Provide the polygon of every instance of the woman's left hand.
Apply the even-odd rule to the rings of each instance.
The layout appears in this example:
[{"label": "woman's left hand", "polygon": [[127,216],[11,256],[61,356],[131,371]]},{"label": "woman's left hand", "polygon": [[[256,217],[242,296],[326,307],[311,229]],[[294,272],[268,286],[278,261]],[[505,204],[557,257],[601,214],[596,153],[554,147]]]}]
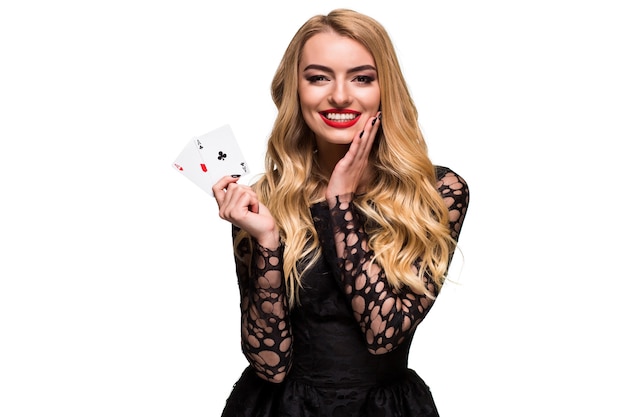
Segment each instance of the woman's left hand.
[{"label": "woman's left hand", "polygon": [[365,179],[364,175],[367,170],[369,159],[369,155],[380,124],[380,112],[374,117],[367,120],[364,130],[357,135],[353,140],[346,154],[336,165],[331,175],[326,192],[326,199],[329,201],[337,196],[356,192],[359,187]]}]

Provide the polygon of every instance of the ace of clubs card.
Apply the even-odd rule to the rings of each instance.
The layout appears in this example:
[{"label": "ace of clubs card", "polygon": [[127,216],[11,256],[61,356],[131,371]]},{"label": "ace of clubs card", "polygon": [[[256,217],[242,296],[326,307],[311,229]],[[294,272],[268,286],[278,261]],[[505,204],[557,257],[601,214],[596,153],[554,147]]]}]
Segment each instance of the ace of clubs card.
[{"label": "ace of clubs card", "polygon": [[243,154],[229,125],[226,125],[200,136],[191,139],[183,149],[172,165],[177,170],[213,197],[212,186],[221,178],[228,175],[239,175],[243,176],[249,173],[249,169]]}]

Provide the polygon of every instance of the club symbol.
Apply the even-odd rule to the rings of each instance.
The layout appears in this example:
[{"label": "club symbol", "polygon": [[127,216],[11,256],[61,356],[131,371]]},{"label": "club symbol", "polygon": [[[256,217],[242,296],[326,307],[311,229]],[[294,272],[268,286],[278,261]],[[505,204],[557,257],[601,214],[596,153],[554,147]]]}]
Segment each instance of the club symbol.
[{"label": "club symbol", "polygon": [[203,147],[202,143],[198,140],[197,141],[197,145],[199,149],[203,149]]},{"label": "club symbol", "polygon": [[218,156],[218,160],[225,160],[227,156],[227,154],[221,151],[219,151]]}]

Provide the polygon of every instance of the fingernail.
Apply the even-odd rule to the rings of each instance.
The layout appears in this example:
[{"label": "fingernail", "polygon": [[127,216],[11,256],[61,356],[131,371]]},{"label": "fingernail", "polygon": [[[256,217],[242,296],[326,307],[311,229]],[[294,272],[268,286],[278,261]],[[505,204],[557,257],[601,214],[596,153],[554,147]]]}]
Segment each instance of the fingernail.
[{"label": "fingernail", "polygon": [[374,118],[372,121],[372,126],[374,126],[377,120],[377,118]]},{"label": "fingernail", "polygon": [[379,113],[378,118],[380,121],[382,118],[382,113],[383,112]]},{"label": "fingernail", "polygon": [[362,137],[364,133],[364,130],[360,133],[359,138],[363,138]]},{"label": "fingernail", "polygon": [[232,175],[231,176],[231,177],[236,178],[238,178],[242,176],[239,174],[234,174]]}]

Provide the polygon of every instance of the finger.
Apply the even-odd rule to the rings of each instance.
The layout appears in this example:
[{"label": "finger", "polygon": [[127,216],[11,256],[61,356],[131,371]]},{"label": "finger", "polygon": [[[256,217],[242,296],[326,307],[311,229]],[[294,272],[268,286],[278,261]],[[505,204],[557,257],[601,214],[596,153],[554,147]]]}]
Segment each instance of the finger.
[{"label": "finger", "polygon": [[259,212],[259,201],[255,194],[253,195],[251,195],[249,206],[249,211],[254,212],[252,213],[258,214]]},{"label": "finger", "polygon": [[239,181],[239,176],[224,176],[213,185],[212,190],[216,200],[217,200],[218,206],[221,206],[223,203],[225,195],[224,190],[227,189],[228,185],[235,182]]},{"label": "finger", "polygon": [[232,211],[233,207],[237,207],[242,194],[245,194],[245,189],[241,185],[236,182],[228,182],[226,188],[221,192],[222,196],[222,204],[220,207],[220,216],[224,217],[231,216]]},{"label": "finger", "polygon": [[220,200],[218,204],[219,210],[219,214],[222,219],[227,219],[228,214],[232,208],[232,202],[234,198],[236,193],[237,193],[235,189],[237,184],[235,183],[227,183],[226,187],[222,190],[217,190],[220,196]]},{"label": "finger", "polygon": [[363,129],[358,136],[354,138],[352,145],[348,152],[353,151],[352,155],[356,161],[368,157],[370,151],[372,146],[373,140],[380,124],[379,119],[380,112],[375,115],[374,117],[368,118]]},{"label": "finger", "polygon": [[[230,186],[226,194],[230,196],[230,200],[220,211],[220,215],[223,219],[227,220],[241,228],[245,229],[246,225],[250,225],[250,214],[258,214],[258,208],[259,204],[255,193],[248,192],[250,190],[240,189],[236,184]],[[235,193],[229,189],[233,187],[233,186],[238,188]]]},{"label": "finger", "polygon": [[220,207],[220,217],[229,220],[240,220],[250,212],[258,213],[259,202],[256,193],[248,186],[235,183],[229,183],[223,195],[222,205]]},{"label": "finger", "polygon": [[[231,184],[228,188],[225,194],[224,203],[220,210],[220,216],[226,220],[235,221],[241,217],[241,208],[244,203],[242,200],[247,200],[248,198],[246,194],[241,192],[238,188],[236,184]],[[247,206],[247,202],[245,205]]]},{"label": "finger", "polygon": [[368,156],[370,152],[374,142],[374,140],[381,125],[381,114],[379,111],[374,118],[371,123],[371,127],[367,133],[367,138],[365,141],[365,145],[363,150],[366,156]]},{"label": "finger", "polygon": [[255,193],[248,189],[242,189],[239,194],[236,198],[236,202],[232,202],[236,208],[241,215],[246,215],[250,213],[258,214],[259,210],[259,202],[256,193]]}]

